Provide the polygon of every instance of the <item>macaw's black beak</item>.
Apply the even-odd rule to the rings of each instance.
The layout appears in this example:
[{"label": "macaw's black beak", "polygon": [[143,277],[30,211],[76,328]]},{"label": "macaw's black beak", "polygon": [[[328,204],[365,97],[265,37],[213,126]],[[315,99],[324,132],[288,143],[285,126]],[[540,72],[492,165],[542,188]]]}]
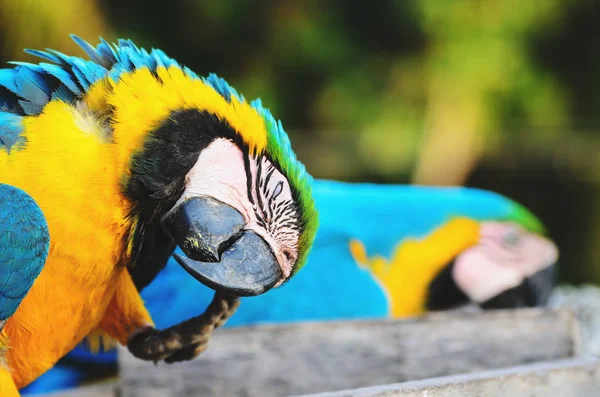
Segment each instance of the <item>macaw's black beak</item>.
[{"label": "macaw's black beak", "polygon": [[554,264],[539,271],[526,279],[524,282],[528,287],[530,294],[529,301],[532,306],[541,306],[546,304],[550,298],[556,284],[557,279],[556,275],[556,271],[558,267],[558,263],[554,263]]},{"label": "macaw's black beak", "polygon": [[556,284],[556,270],[557,264],[554,264],[541,270],[527,278],[519,285],[505,291],[483,303],[480,306],[485,309],[504,308],[533,307],[541,306],[545,305],[548,301]]},{"label": "macaw's black beak", "polygon": [[178,263],[196,279],[214,290],[233,296],[253,296],[262,294],[272,288],[282,277],[282,271],[270,246],[264,239],[253,231],[244,230],[244,217],[234,208],[211,197],[202,196],[189,199],[177,205],[163,218],[163,224],[168,233],[173,237],[186,256],[175,254],[174,256]]}]

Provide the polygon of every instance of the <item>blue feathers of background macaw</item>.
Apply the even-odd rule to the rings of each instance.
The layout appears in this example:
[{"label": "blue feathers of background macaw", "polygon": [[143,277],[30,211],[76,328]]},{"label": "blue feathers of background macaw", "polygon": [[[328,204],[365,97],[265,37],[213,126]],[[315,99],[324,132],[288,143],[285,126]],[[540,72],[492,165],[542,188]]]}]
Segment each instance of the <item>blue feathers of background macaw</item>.
[{"label": "blue feathers of background macaw", "polygon": [[[226,322],[226,326],[238,326],[258,323],[370,318],[386,317],[389,313],[388,301],[382,289],[368,270],[357,265],[349,250],[350,239],[358,239],[368,247],[370,254],[389,257],[399,242],[405,238],[421,238],[453,217],[462,216],[478,220],[507,220],[513,216],[516,203],[500,195],[487,191],[465,188],[448,188],[366,184],[354,184],[322,180],[315,180],[313,193],[320,216],[320,227],[306,267],[296,275],[292,281],[261,296],[245,299],[234,316]],[[142,296],[159,327],[166,327],[203,312],[213,296],[213,291],[196,282],[171,260],[167,266],[143,292]]]},{"label": "blue feathers of background macaw", "polygon": [[[283,322],[388,317],[389,304],[384,292],[369,271],[357,265],[348,248],[350,239],[360,239],[368,248],[370,253],[389,257],[400,240],[407,237],[421,238],[454,216],[463,216],[478,220],[511,220],[518,205],[505,197],[491,192],[466,188],[444,188],[392,185],[355,184],[318,180],[314,184],[314,196],[320,215],[320,228],[306,267],[296,275],[293,281],[263,295],[244,300],[236,314],[226,323],[225,327],[239,326],[268,322]],[[188,275],[172,258],[166,267],[143,292],[142,296],[158,327],[164,328],[203,312],[215,293]],[[64,366],[60,365],[23,390],[23,394],[58,388],[61,380],[66,387],[86,378],[82,373],[69,373]],[[66,357],[69,361],[78,363],[80,369],[87,363],[112,362],[116,359],[114,351],[93,356],[80,346]]]},{"label": "blue feathers of background macaw", "polygon": [[0,324],[0,330],[4,324],[4,321],[13,314],[43,268],[49,249],[49,234],[46,220],[41,210],[30,196],[22,190],[6,184],[0,184]]}]

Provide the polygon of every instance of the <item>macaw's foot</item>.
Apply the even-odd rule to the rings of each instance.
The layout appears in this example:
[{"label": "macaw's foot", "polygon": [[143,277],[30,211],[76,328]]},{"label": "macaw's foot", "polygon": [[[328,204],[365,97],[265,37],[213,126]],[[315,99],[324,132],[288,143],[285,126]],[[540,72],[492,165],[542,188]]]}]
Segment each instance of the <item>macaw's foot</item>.
[{"label": "macaw's foot", "polygon": [[191,360],[205,350],[211,335],[214,329],[223,325],[236,310],[240,303],[240,298],[221,294],[217,292],[205,313],[164,330],[159,330],[152,328],[140,331],[132,337],[128,343],[128,349],[135,357],[145,360],[157,362],[163,360],[168,363]]}]

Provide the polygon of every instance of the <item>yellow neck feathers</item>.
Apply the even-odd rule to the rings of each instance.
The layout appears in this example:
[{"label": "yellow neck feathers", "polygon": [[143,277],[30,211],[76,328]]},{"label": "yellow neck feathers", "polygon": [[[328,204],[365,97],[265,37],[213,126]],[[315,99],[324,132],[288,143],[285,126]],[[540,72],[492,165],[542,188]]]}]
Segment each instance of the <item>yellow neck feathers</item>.
[{"label": "yellow neck feathers", "polygon": [[439,228],[421,240],[411,239],[403,240],[396,248],[390,260],[380,256],[368,258],[363,244],[356,240],[351,241],[350,246],[351,253],[358,264],[368,269],[379,283],[384,287],[390,301],[392,317],[407,317],[422,314],[425,310],[428,286],[433,279],[456,255],[477,242],[479,238],[479,223],[467,218],[455,218]]},{"label": "yellow neck feathers", "polygon": [[113,140],[120,148],[120,159],[123,165],[130,159],[133,152],[141,147],[144,138],[174,111],[188,109],[196,109],[207,111],[228,122],[250,148],[251,153],[262,153],[267,145],[267,136],[265,122],[247,102],[241,102],[232,95],[230,103],[202,80],[189,78],[179,67],[159,67],[156,71],[159,80],[151,74],[147,68],[142,68],[127,74],[123,74],[117,82],[107,78],[96,83],[88,92],[84,99],[87,106],[98,113],[105,114],[112,109]]}]

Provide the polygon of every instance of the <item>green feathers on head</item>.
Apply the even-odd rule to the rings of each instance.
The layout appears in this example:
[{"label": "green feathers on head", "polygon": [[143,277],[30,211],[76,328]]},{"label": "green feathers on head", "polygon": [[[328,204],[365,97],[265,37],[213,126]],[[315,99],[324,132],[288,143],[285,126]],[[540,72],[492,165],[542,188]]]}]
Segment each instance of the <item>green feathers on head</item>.
[{"label": "green feathers on head", "polygon": [[[305,166],[299,161],[291,147],[289,138],[280,121],[275,120],[270,111],[263,106],[260,99],[255,99],[250,104],[264,120],[267,132],[267,143],[266,152],[269,158],[280,167],[283,173],[287,178],[300,210],[300,223],[301,231],[299,243],[298,256],[293,272],[295,273],[304,266],[316,235],[318,224],[318,215],[312,195],[313,178],[306,170]],[[230,101],[233,96],[244,102],[244,97],[240,94],[223,79],[211,73],[204,81],[213,87],[225,100]]]},{"label": "green feathers on head", "polygon": [[510,219],[516,222],[528,231],[542,235],[547,235],[547,230],[540,220],[531,212],[526,208],[520,204],[513,201],[513,207],[512,211],[509,216]]},{"label": "green feathers on head", "polygon": [[294,152],[292,151],[289,139],[280,122],[275,120],[268,109],[264,108],[259,100],[254,100],[252,105],[261,115],[265,121],[268,135],[267,151],[274,162],[280,165],[284,174],[288,176],[288,181],[293,190],[296,194],[296,199],[301,212],[300,221],[300,226],[302,231],[299,241],[299,254],[294,269],[294,273],[304,266],[309,252],[315,238],[318,225],[318,215],[312,193],[313,178],[307,172],[304,165],[298,161]]}]

